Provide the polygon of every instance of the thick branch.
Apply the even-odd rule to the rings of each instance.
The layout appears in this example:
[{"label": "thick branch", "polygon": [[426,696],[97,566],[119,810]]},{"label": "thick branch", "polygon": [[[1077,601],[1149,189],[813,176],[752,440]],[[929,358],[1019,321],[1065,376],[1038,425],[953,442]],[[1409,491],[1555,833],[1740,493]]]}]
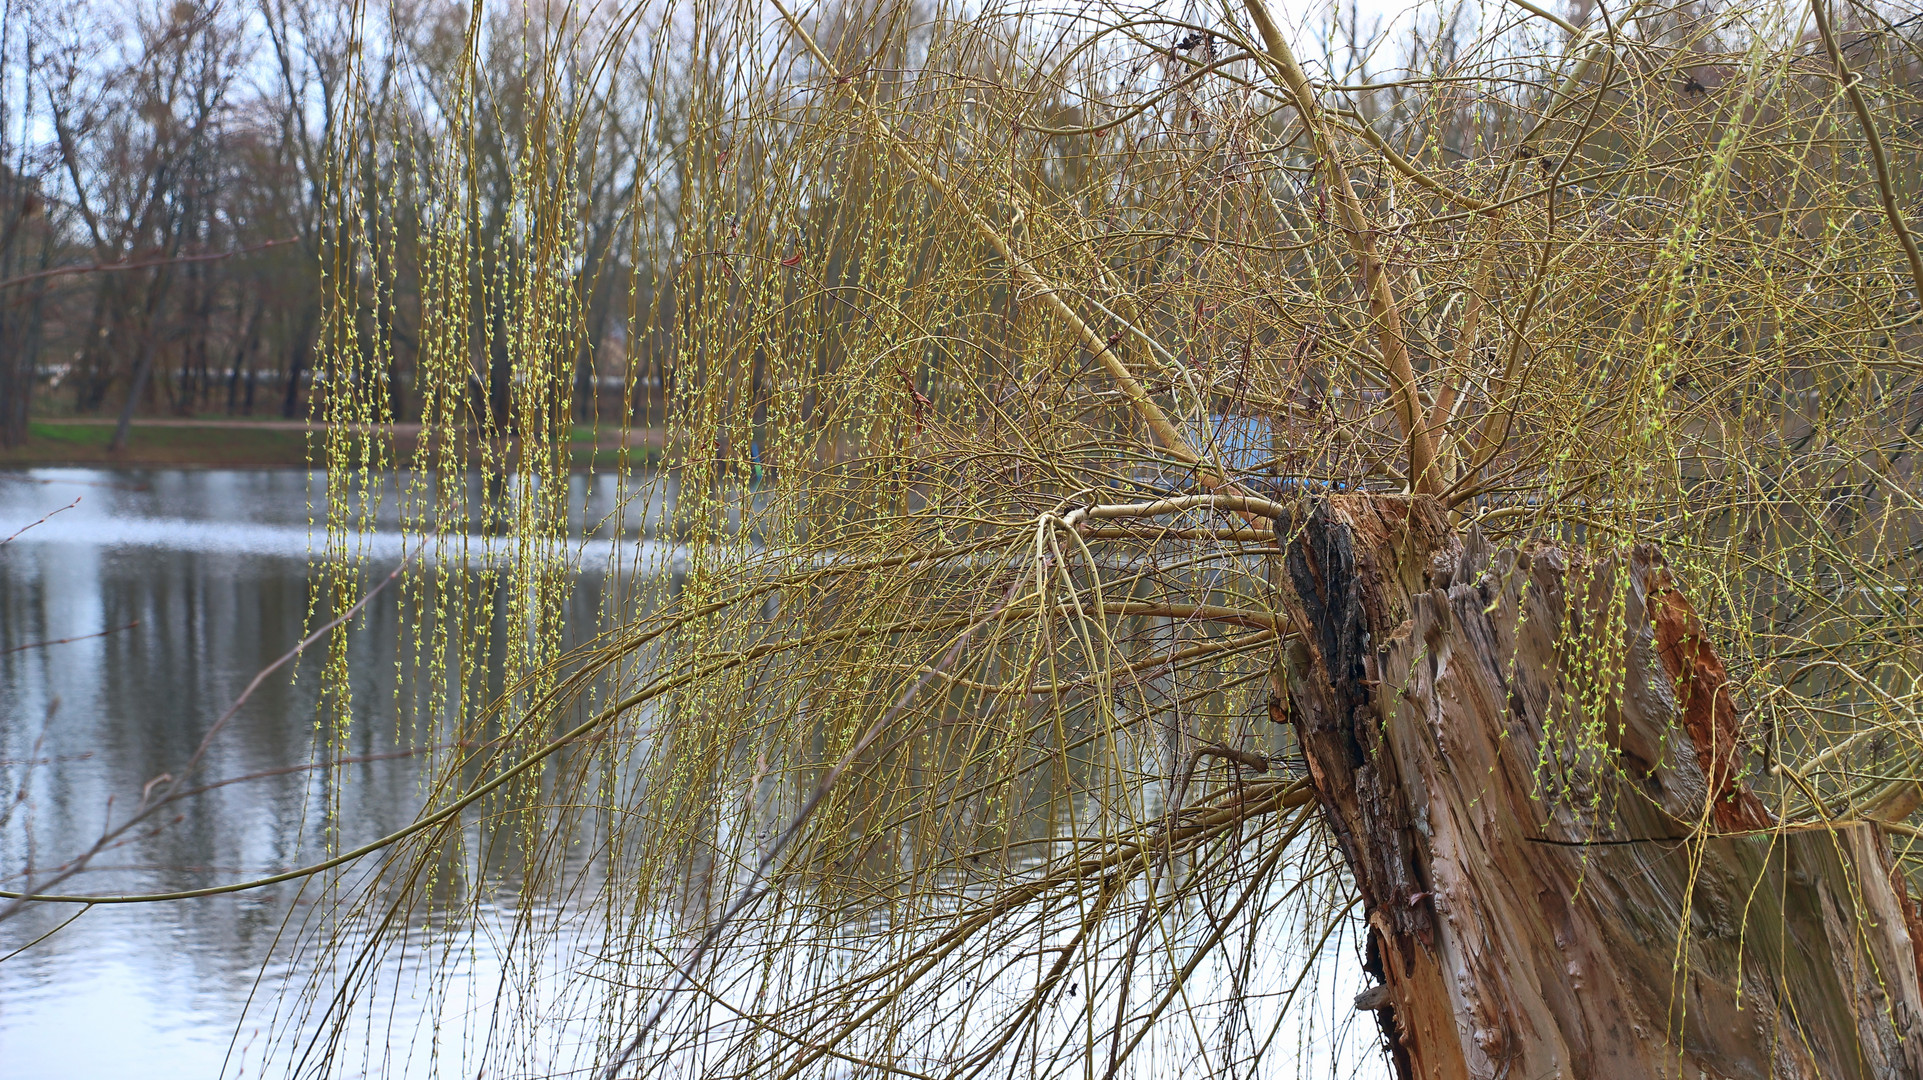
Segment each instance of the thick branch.
[{"label": "thick branch", "polygon": [[1884,145],[1860,86],[1860,77],[1850,71],[1835,38],[1823,0],[1812,0],[1812,8],[1820,34],[1859,122],[1869,150],[1884,211],[1908,259],[1913,286],[1919,299],[1923,301],[1923,256],[1901,213]]},{"label": "thick branch", "polygon": [[[1166,449],[1190,465],[1201,464],[1202,457],[1125,365],[1116,349],[1120,335],[1105,339],[1089,326],[1029,261],[1017,254],[1008,238],[974,208],[948,181],[924,163],[906,139],[881,124],[868,109],[872,121],[894,154],[924,181],[936,190],[953,211],[962,216],[995,251],[1071,328],[1104,367],[1140,417]],[[775,6],[816,60],[838,85],[846,85],[851,77],[841,73],[785,4],[775,0]],[[1211,488],[1226,484],[1226,479],[1209,470],[1197,478]]]},{"label": "thick branch", "polygon": [[1379,253],[1375,235],[1346,171],[1335,152],[1315,95],[1286,40],[1262,0],[1245,0],[1245,5],[1263,39],[1281,84],[1290,93],[1314,146],[1367,293],[1374,322],[1380,361],[1396,398],[1398,418],[1406,441],[1412,491],[1431,495],[1441,488],[1441,479],[1434,466],[1434,444],[1424,418],[1424,410],[1403,331],[1400,308]]}]

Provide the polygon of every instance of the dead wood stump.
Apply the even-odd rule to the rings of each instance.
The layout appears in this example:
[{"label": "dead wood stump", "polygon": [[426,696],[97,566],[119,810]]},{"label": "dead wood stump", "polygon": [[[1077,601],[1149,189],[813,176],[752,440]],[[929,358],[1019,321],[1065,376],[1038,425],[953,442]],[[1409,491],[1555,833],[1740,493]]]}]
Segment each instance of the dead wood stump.
[{"label": "dead wood stump", "polygon": [[1915,917],[1879,830],[1867,823],[1798,830],[1780,828],[1740,778],[1736,715],[1720,662],[1657,553],[1645,548],[1594,564],[1541,544],[1493,551],[1476,536],[1460,537],[1432,500],[1349,495],[1311,503],[1282,556],[1304,633],[1288,648],[1289,710],[1322,805],[1361,891],[1371,932],[1371,968],[1383,987],[1358,1002],[1375,1006],[1400,1075],[1413,1078],[1638,1078],[1923,1077],[1923,997],[1919,996]]}]

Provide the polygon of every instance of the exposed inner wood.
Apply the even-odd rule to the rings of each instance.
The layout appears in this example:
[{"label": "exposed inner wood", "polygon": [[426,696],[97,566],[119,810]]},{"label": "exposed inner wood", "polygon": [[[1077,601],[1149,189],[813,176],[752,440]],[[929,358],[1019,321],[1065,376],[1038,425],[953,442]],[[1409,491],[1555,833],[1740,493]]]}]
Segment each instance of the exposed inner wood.
[{"label": "exposed inner wood", "polygon": [[1288,650],[1289,708],[1328,822],[1353,869],[1372,930],[1370,966],[1383,988],[1369,996],[1403,1077],[1923,1077],[1923,996],[1919,993],[1914,912],[1881,833],[1869,822],[1799,830],[1778,825],[1742,780],[1737,713],[1722,662],[1657,552],[1644,547],[1594,564],[1542,544],[1493,550],[1477,536],[1459,537],[1433,500],[1353,496],[1315,502],[1286,546],[1285,567],[1308,633]]}]

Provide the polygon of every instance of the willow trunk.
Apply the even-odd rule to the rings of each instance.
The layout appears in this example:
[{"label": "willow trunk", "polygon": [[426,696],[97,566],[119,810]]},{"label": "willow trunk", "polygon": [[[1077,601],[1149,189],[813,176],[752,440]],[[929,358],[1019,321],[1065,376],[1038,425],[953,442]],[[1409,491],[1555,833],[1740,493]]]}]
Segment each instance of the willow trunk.
[{"label": "willow trunk", "polygon": [[1287,651],[1288,707],[1325,814],[1353,871],[1368,915],[1368,968],[1378,983],[1356,1001],[1374,1013],[1402,1078],[1675,1077],[1923,1077],[1917,916],[1878,827],[1864,822],[1801,830],[1778,825],[1742,779],[1736,714],[1724,669],[1659,554],[1645,547],[1593,562],[1541,543],[1494,550],[1475,533],[1462,537],[1433,500],[1350,496],[1313,503],[1282,556],[1303,632]]}]

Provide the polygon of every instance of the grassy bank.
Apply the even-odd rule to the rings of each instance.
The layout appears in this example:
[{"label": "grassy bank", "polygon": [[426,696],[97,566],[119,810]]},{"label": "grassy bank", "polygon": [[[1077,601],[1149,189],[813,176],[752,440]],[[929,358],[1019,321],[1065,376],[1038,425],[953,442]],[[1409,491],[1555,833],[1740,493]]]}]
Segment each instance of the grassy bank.
[{"label": "grassy bank", "polygon": [[[112,420],[47,420],[31,422],[27,438],[20,446],[0,450],[0,468],[41,466],[234,468],[239,467],[306,467],[311,443],[319,451],[321,430],[298,422],[197,420],[135,420],[125,449],[113,454],[107,449],[115,426]],[[620,462],[620,435],[578,426],[571,444],[575,468],[612,469]],[[658,455],[655,442],[645,431],[627,435],[629,465],[650,464]],[[412,453],[415,435],[412,424],[395,430],[396,449],[404,456]]]}]

